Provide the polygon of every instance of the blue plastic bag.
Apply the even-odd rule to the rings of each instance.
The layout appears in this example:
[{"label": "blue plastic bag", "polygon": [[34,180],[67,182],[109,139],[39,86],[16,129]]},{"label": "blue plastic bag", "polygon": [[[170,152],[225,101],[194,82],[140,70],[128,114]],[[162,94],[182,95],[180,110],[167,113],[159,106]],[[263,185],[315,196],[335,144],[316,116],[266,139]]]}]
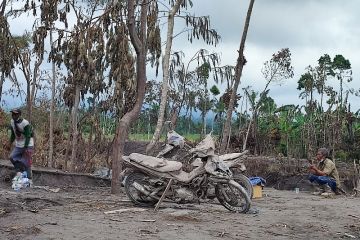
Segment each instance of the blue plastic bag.
[{"label": "blue plastic bag", "polygon": [[265,186],[266,182],[266,180],[260,177],[250,177],[249,179],[252,185],[254,186],[256,185]]}]

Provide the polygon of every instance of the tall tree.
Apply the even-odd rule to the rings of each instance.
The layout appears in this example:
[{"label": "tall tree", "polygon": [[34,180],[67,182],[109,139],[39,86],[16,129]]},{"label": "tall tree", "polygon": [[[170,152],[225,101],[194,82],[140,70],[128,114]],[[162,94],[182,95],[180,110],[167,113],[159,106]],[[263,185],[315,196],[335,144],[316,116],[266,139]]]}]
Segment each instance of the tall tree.
[{"label": "tall tree", "polygon": [[[171,118],[172,126],[175,127],[180,112],[186,104],[188,99],[188,96],[193,89],[199,89],[200,86],[204,85],[204,80],[207,78],[200,77],[200,73],[205,73],[209,71],[215,67],[219,62],[219,55],[216,53],[210,53],[205,49],[201,49],[195,53],[191,59],[186,63],[188,64],[181,63],[180,66],[175,69],[174,74],[171,74],[170,80],[172,89],[171,88],[170,98],[172,101]],[[205,69],[200,66],[204,66],[203,63],[207,66],[204,71],[199,71],[199,69]],[[193,62],[197,62],[197,66],[193,70]]]},{"label": "tall tree", "polygon": [[[55,61],[52,61],[52,67],[51,86],[51,99],[50,106],[49,125],[49,151],[48,166],[50,167],[54,167],[53,154],[54,156],[54,120],[55,104],[56,84],[56,66]],[[51,28],[50,33],[50,41],[51,47],[52,47],[54,43],[53,38],[53,31]]]},{"label": "tall tree", "polygon": [[1,100],[3,84],[7,76],[15,85],[19,85],[14,69],[17,67],[21,70],[26,82],[26,98],[28,119],[31,120],[32,103],[33,103],[36,92],[36,87],[38,86],[39,70],[42,60],[43,59],[37,58],[35,63],[32,61],[33,57],[32,53],[34,49],[30,45],[31,39],[30,34],[26,33],[22,36],[13,36],[10,31],[8,20],[8,16],[13,14],[12,10],[6,13],[6,5],[12,1],[2,0],[0,6],[0,75],[0,102]]},{"label": "tall tree", "polygon": [[[168,14],[168,24],[166,45],[164,54],[162,62],[163,78],[161,101],[156,128],[152,139],[146,148],[146,152],[150,152],[158,141],[160,137],[161,130],[164,122],[166,105],[167,104],[170,69],[170,58],[172,43],[174,37],[173,33],[174,27],[174,22],[175,14],[179,11],[180,7],[187,8],[187,1],[191,7],[193,2],[186,0],[176,0],[175,4],[172,7]],[[208,16],[196,17],[188,15],[184,17],[186,21],[186,26],[192,26],[194,29],[187,29],[188,33],[188,38],[191,43],[194,38],[201,38],[208,44],[212,44],[216,45],[219,41],[220,37],[214,29],[210,29],[210,20]]]},{"label": "tall tree", "polygon": [[339,99],[340,109],[342,109],[344,103],[343,100],[344,100],[343,95],[344,91],[343,88],[343,83],[344,81],[351,82],[352,80],[352,74],[351,65],[349,60],[344,58],[342,55],[336,55],[333,60],[332,65],[334,73],[336,77],[339,81]]},{"label": "tall tree", "polygon": [[220,148],[220,152],[223,153],[225,152],[230,134],[232,115],[234,108],[234,104],[237,93],[238,87],[239,86],[243,68],[246,62],[244,55],[244,51],[247,34],[249,27],[251,15],[253,7],[255,0],[250,0],[250,1],[246,17],[243,31],[239,49],[238,54],[237,63],[235,69],[235,77],[234,75],[235,82],[232,91],[229,103],[229,106],[227,110],[226,120],[223,127],[223,131],[221,143]]},{"label": "tall tree", "polygon": [[145,149],[148,154],[153,148],[155,144],[160,138],[161,131],[164,121],[165,112],[168,93],[169,78],[169,74],[170,70],[169,68],[171,48],[172,48],[173,37],[174,23],[175,14],[179,11],[181,4],[186,0],[176,0],[175,4],[172,7],[168,14],[168,26],[166,44],[164,55],[162,61],[162,67],[163,77],[161,97],[161,101],[160,105],[158,118],[155,131],[153,135],[152,139]]},{"label": "tall tree", "polygon": [[5,16],[5,10],[7,2],[6,0],[2,0],[1,4],[0,5],[0,75],[1,73],[0,80],[0,102],[1,104],[2,94],[3,84],[5,80],[5,77],[10,75],[14,63],[17,59],[17,54],[10,54],[11,52],[14,53],[11,49],[12,48],[9,48],[11,44],[9,36],[9,28],[8,24],[7,19]]},{"label": "tall tree", "polygon": [[[315,83],[318,94],[320,94],[320,111],[324,112],[324,96],[326,93],[328,86],[327,88],[327,83],[328,77],[334,74],[332,68],[332,61],[329,55],[328,54],[324,54],[324,55],[320,57],[318,61],[318,65],[316,68],[316,79]],[[321,136],[323,145],[325,144],[326,140],[326,130],[327,128],[325,122],[325,114],[321,114],[320,118]]]},{"label": "tall tree", "polygon": [[323,100],[325,92],[326,87],[326,83],[329,75],[333,75],[334,74],[331,66],[332,64],[332,62],[330,57],[328,54],[324,54],[324,55],[320,57],[318,61],[318,65],[316,68],[317,75],[316,82],[316,88],[321,97],[320,98],[320,106],[323,110]]},{"label": "tall tree", "polygon": [[[124,151],[125,141],[128,136],[130,126],[139,116],[144,99],[146,82],[146,56],[149,49],[150,53],[154,54],[157,52],[151,51],[151,49],[155,48],[160,40],[159,32],[159,28],[157,22],[158,7],[156,1],[152,1],[142,0],[143,1],[127,0],[127,25],[131,42],[136,52],[136,101],[132,108],[123,117],[119,119],[114,139],[112,165],[112,173],[111,192],[115,194],[120,192],[120,185],[119,176],[122,166],[122,156]],[[139,13],[135,13],[135,9],[139,9]],[[148,44],[151,42],[156,44],[154,45]],[[157,53],[155,59],[159,57]]]},{"label": "tall tree", "polygon": [[[250,97],[249,99],[252,104],[252,118],[249,124],[245,139],[243,143],[243,152],[246,148],[246,146],[248,137],[252,123],[255,124],[254,130],[256,128],[258,111],[262,104],[263,100],[267,100],[267,95],[269,91],[268,87],[269,87],[270,83],[275,82],[280,82],[285,79],[292,78],[294,73],[293,72],[293,68],[291,64],[291,54],[289,49],[287,48],[281,50],[274,54],[270,60],[265,62],[262,71],[264,77],[267,81],[263,91],[260,94],[259,100],[255,104],[255,100]],[[256,143],[256,132],[255,134],[255,145]],[[247,96],[251,96],[248,93]]]}]

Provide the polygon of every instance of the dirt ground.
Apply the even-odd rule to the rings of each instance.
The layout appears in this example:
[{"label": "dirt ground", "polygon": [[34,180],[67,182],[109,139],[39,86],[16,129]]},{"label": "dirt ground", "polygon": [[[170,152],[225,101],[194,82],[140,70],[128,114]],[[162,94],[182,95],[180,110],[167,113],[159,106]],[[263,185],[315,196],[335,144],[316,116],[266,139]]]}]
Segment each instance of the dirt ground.
[{"label": "dirt ground", "polygon": [[157,213],[151,209],[137,208],[128,200],[124,192],[117,196],[111,195],[109,187],[82,186],[64,187],[48,187],[40,186],[30,189],[23,189],[19,192],[15,192],[10,188],[10,184],[2,181],[0,185],[0,239],[125,239],[129,240],[138,239],[241,239],[346,239],[360,239],[360,215],[359,198],[348,196],[337,196],[333,198],[326,198],[312,195],[308,192],[301,191],[297,194],[293,191],[283,191],[265,187],[262,198],[253,200],[251,214],[241,214],[231,213],[216,202],[201,204],[189,204],[181,205],[169,203],[164,203]]},{"label": "dirt ground", "polygon": [[[14,192],[11,188],[9,174],[12,170],[9,161],[0,160],[0,239],[125,239],[129,240],[142,239],[171,239],[184,240],[194,239],[198,240],[207,239],[360,239],[360,214],[359,199],[351,196],[337,196],[333,198],[327,198],[312,195],[306,176],[307,161],[298,160],[274,161],[274,159],[250,158],[245,163],[251,176],[263,176],[268,181],[268,185],[264,189],[262,198],[253,200],[250,214],[240,214],[229,212],[216,201],[199,204],[184,204],[182,205],[164,202],[156,213],[153,209],[137,208],[131,203],[122,189],[121,195],[110,195],[110,181],[106,179],[100,179],[90,175],[69,173],[43,168],[33,168],[35,188],[23,189],[19,192]],[[127,147],[129,152],[142,152],[145,145],[134,144]],[[350,182],[351,175],[345,174],[346,166],[340,168],[344,182]],[[297,194],[294,190],[298,186],[301,191]]]}]

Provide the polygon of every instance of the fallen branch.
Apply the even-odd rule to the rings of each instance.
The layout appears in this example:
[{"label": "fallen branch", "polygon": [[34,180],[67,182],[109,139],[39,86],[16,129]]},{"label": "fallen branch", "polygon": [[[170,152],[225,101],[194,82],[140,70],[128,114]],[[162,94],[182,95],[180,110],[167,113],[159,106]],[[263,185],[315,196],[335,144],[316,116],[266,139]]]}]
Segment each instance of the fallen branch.
[{"label": "fallen branch", "polygon": [[125,209],[121,209],[109,211],[104,212],[104,214],[112,214],[116,213],[131,212],[140,212],[145,211],[148,209],[138,208],[129,208]]},{"label": "fallen branch", "polygon": [[344,233],[344,236],[355,239],[356,237],[356,236],[346,233]]}]

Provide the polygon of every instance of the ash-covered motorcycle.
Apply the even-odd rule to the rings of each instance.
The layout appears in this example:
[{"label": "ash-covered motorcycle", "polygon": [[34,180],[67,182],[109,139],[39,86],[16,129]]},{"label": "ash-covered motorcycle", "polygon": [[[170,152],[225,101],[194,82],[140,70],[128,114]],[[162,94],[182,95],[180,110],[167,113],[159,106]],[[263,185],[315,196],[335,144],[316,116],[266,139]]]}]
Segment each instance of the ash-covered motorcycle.
[{"label": "ash-covered motorcycle", "polygon": [[216,198],[226,208],[231,211],[244,213],[249,210],[251,203],[250,197],[245,189],[233,179],[233,175],[228,166],[215,153],[215,144],[211,135],[207,135],[205,139],[199,143],[196,147],[190,150],[196,158],[191,164],[194,166],[193,170],[189,172],[183,171],[183,164],[178,161],[170,161],[165,159],[134,153],[124,157],[125,162],[135,170],[125,175],[124,185],[127,196],[137,205],[149,207],[161,202],[164,199],[179,203],[198,202],[202,199],[207,199],[208,195],[208,188],[214,185]]}]

